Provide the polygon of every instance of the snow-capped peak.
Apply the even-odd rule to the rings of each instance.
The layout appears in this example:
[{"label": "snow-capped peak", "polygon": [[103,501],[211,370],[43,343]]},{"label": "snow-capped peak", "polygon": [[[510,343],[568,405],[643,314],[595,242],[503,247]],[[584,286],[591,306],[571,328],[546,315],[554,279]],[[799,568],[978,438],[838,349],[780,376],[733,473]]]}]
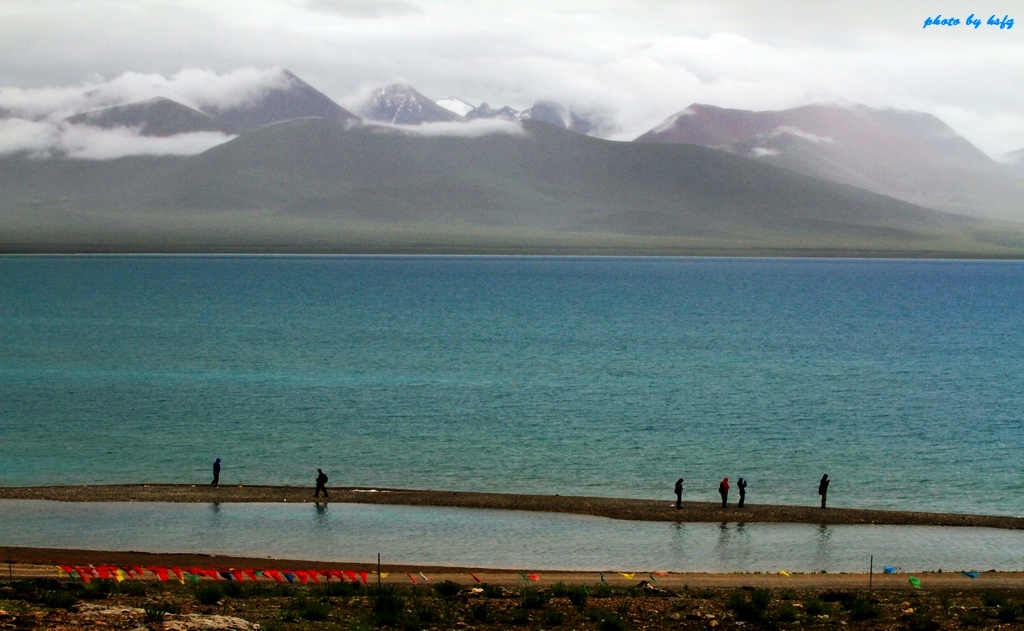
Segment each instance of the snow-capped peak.
[{"label": "snow-capped peak", "polygon": [[447,97],[447,98],[436,101],[438,105],[460,116],[465,116],[470,112],[477,108],[464,100],[451,96]]}]

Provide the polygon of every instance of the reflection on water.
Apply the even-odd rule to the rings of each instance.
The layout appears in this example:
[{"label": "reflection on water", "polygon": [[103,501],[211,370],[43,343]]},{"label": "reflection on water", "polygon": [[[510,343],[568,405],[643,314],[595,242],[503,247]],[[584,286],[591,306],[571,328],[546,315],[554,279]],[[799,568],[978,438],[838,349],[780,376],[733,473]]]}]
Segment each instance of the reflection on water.
[{"label": "reflection on water", "polygon": [[614,569],[644,571],[786,571],[817,572],[867,571],[872,554],[876,565],[893,565],[907,570],[1024,570],[1024,531],[908,526],[826,526],[783,524],[628,522],[588,516],[448,508],[312,503],[312,508],[297,504],[68,503],[21,500],[0,500],[0,540],[8,545],[163,552],[192,552],[267,557],[373,562],[379,552],[388,563],[578,570]]}]

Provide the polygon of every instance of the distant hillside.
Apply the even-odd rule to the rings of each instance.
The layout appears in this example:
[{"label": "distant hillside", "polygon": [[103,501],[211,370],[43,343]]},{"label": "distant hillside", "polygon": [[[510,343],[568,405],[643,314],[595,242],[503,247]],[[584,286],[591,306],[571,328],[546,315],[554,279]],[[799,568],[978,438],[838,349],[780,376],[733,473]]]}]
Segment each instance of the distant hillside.
[{"label": "distant hillside", "polygon": [[236,135],[240,130],[236,125],[218,119],[166,98],[159,97],[146,101],[85,112],[68,118],[68,122],[75,124],[85,124],[106,129],[118,127],[138,128],[141,135],[148,136],[165,137],[183,133],[203,132],[210,131]]},{"label": "distant hillside", "polygon": [[847,186],[823,181],[740,156],[693,145],[611,142],[584,136],[535,121],[524,121],[521,133],[499,133],[477,138],[426,136],[385,128],[304,118],[250,132],[197,156],[176,158],[125,158],[111,161],[0,159],[0,226],[6,249],[81,249],[351,251],[532,251],[628,253],[889,253],[1004,256],[1024,254],[1024,236],[1019,226],[998,225],[941,213]]},{"label": "distant hillside", "polygon": [[812,105],[781,111],[754,112],[694,104],[635,140],[645,143],[691,143],[720,149],[824,179],[849,184],[925,206],[969,215],[1024,220],[1024,184],[1007,176],[996,163],[937,118],[925,113],[894,110],[877,110],[862,106]]},{"label": "distant hillside", "polygon": [[223,108],[211,107],[206,112],[222,120],[242,128],[253,129],[283,121],[309,117],[317,117],[332,121],[356,121],[360,118],[338,105],[328,97],[289,71],[282,70],[282,86],[267,89],[255,97],[236,106]]}]

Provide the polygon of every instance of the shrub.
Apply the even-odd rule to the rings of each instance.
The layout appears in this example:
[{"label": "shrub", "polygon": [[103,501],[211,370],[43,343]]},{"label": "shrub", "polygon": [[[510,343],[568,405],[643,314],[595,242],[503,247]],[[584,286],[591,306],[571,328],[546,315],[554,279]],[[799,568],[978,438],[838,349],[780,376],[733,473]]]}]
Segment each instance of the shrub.
[{"label": "shrub", "polygon": [[478,622],[488,622],[491,616],[490,605],[486,602],[480,602],[472,608],[471,615],[474,620]]},{"label": "shrub", "polygon": [[987,618],[981,611],[972,611],[968,610],[961,613],[959,619],[961,626],[974,627],[983,626],[987,624]]},{"label": "shrub", "polygon": [[746,622],[761,622],[765,610],[756,603],[748,598],[744,592],[740,591],[734,591],[729,596],[726,603],[727,609],[731,610],[738,620]]},{"label": "shrub", "polygon": [[808,600],[805,605],[804,609],[807,614],[814,616],[821,615],[827,612],[828,610],[826,603],[819,598],[815,597]]},{"label": "shrub", "polygon": [[482,593],[484,597],[489,598],[502,598],[504,594],[503,589],[499,586],[495,586],[484,583],[481,586],[483,591]]},{"label": "shrub", "polygon": [[618,614],[608,614],[607,616],[599,620],[597,625],[599,631],[622,631],[625,625],[623,620]]},{"label": "shrub", "polygon": [[1020,605],[1014,602],[1005,602],[998,608],[997,617],[1001,622],[1008,623],[1015,622],[1020,616],[1022,612]]},{"label": "shrub", "polygon": [[[309,591],[310,593],[321,597],[347,597],[357,595],[362,592],[362,584],[358,582],[330,582],[318,586]],[[282,589],[288,589],[288,586],[282,586]]]},{"label": "shrub", "polygon": [[426,603],[417,602],[414,608],[415,617],[421,622],[428,623],[440,621],[440,613],[438,609]]},{"label": "shrub", "polygon": [[162,621],[167,614],[172,614],[176,615],[181,613],[181,608],[179,604],[168,602],[162,602],[147,606],[143,609],[148,620],[155,622]]},{"label": "shrub", "polygon": [[548,594],[533,587],[527,587],[522,590],[520,596],[522,606],[527,609],[543,609],[547,604],[550,598]]},{"label": "shrub", "polygon": [[528,611],[525,609],[518,608],[513,610],[509,622],[514,625],[524,625],[529,624],[530,621]]},{"label": "shrub", "polygon": [[125,595],[138,597],[145,596],[147,592],[146,584],[141,582],[133,581],[125,581],[117,584],[116,589],[117,592]]},{"label": "shrub", "polygon": [[584,611],[589,595],[587,588],[583,585],[576,585],[568,589],[566,595],[572,605],[580,612]]},{"label": "shrub", "polygon": [[865,597],[856,597],[850,604],[848,609],[851,620],[858,621],[863,621],[876,618],[881,614],[881,609],[876,603]]},{"label": "shrub", "polygon": [[607,598],[613,596],[613,589],[608,583],[602,582],[596,584],[591,595],[596,598]]},{"label": "shrub", "polygon": [[555,609],[550,609],[545,612],[543,618],[545,624],[554,627],[560,626],[564,623],[565,617],[564,613]]},{"label": "shrub", "polygon": [[45,593],[42,598],[44,604],[51,609],[69,609],[75,605],[79,600],[78,595],[65,591],[51,591]]},{"label": "shrub", "polygon": [[204,583],[197,586],[195,592],[195,597],[200,604],[209,606],[214,605],[221,601],[224,596],[224,592],[219,584]]},{"label": "shrub", "polygon": [[384,586],[374,589],[371,601],[375,618],[378,624],[384,626],[394,626],[400,619],[405,604],[404,599],[400,596],[395,588],[391,586]]},{"label": "shrub", "polygon": [[848,610],[856,598],[856,595],[850,592],[832,590],[824,592],[821,596],[822,601],[838,603],[844,608]]},{"label": "shrub", "polygon": [[982,594],[981,600],[984,605],[990,607],[998,607],[1006,603],[1006,595],[1002,593],[987,591]]},{"label": "shrub", "polygon": [[459,583],[449,580],[444,580],[432,586],[439,596],[446,599],[453,599],[462,591],[462,587]]},{"label": "shrub", "polygon": [[551,586],[550,591],[552,597],[557,598],[567,597],[570,589],[564,582],[560,581]]},{"label": "shrub", "polygon": [[797,621],[798,609],[792,604],[787,602],[780,605],[778,609],[778,617],[780,622],[787,623]]},{"label": "shrub", "polygon": [[766,610],[770,605],[772,598],[772,592],[768,589],[753,589],[750,593],[750,599],[752,603],[762,611]]}]

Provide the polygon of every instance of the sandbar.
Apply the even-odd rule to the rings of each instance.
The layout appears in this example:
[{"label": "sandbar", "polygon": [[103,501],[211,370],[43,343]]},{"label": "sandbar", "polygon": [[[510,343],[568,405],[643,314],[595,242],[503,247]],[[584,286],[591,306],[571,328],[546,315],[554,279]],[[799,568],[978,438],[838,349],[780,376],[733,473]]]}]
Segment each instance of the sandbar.
[{"label": "sandbar", "polygon": [[[749,504],[741,509],[732,504],[724,509],[717,503],[684,501],[681,509],[675,509],[674,498],[660,500],[587,496],[541,495],[358,487],[330,488],[329,502],[513,510],[590,515],[622,520],[706,523],[795,523],[833,525],[906,525],[980,527],[1007,529],[1024,529],[1024,518],[1009,516],[901,511],[835,507]],[[0,499],[26,499],[79,502],[268,503],[325,501],[313,497],[313,488],[288,486],[222,486],[170,484],[123,484],[115,485],[0,487]]]}]

